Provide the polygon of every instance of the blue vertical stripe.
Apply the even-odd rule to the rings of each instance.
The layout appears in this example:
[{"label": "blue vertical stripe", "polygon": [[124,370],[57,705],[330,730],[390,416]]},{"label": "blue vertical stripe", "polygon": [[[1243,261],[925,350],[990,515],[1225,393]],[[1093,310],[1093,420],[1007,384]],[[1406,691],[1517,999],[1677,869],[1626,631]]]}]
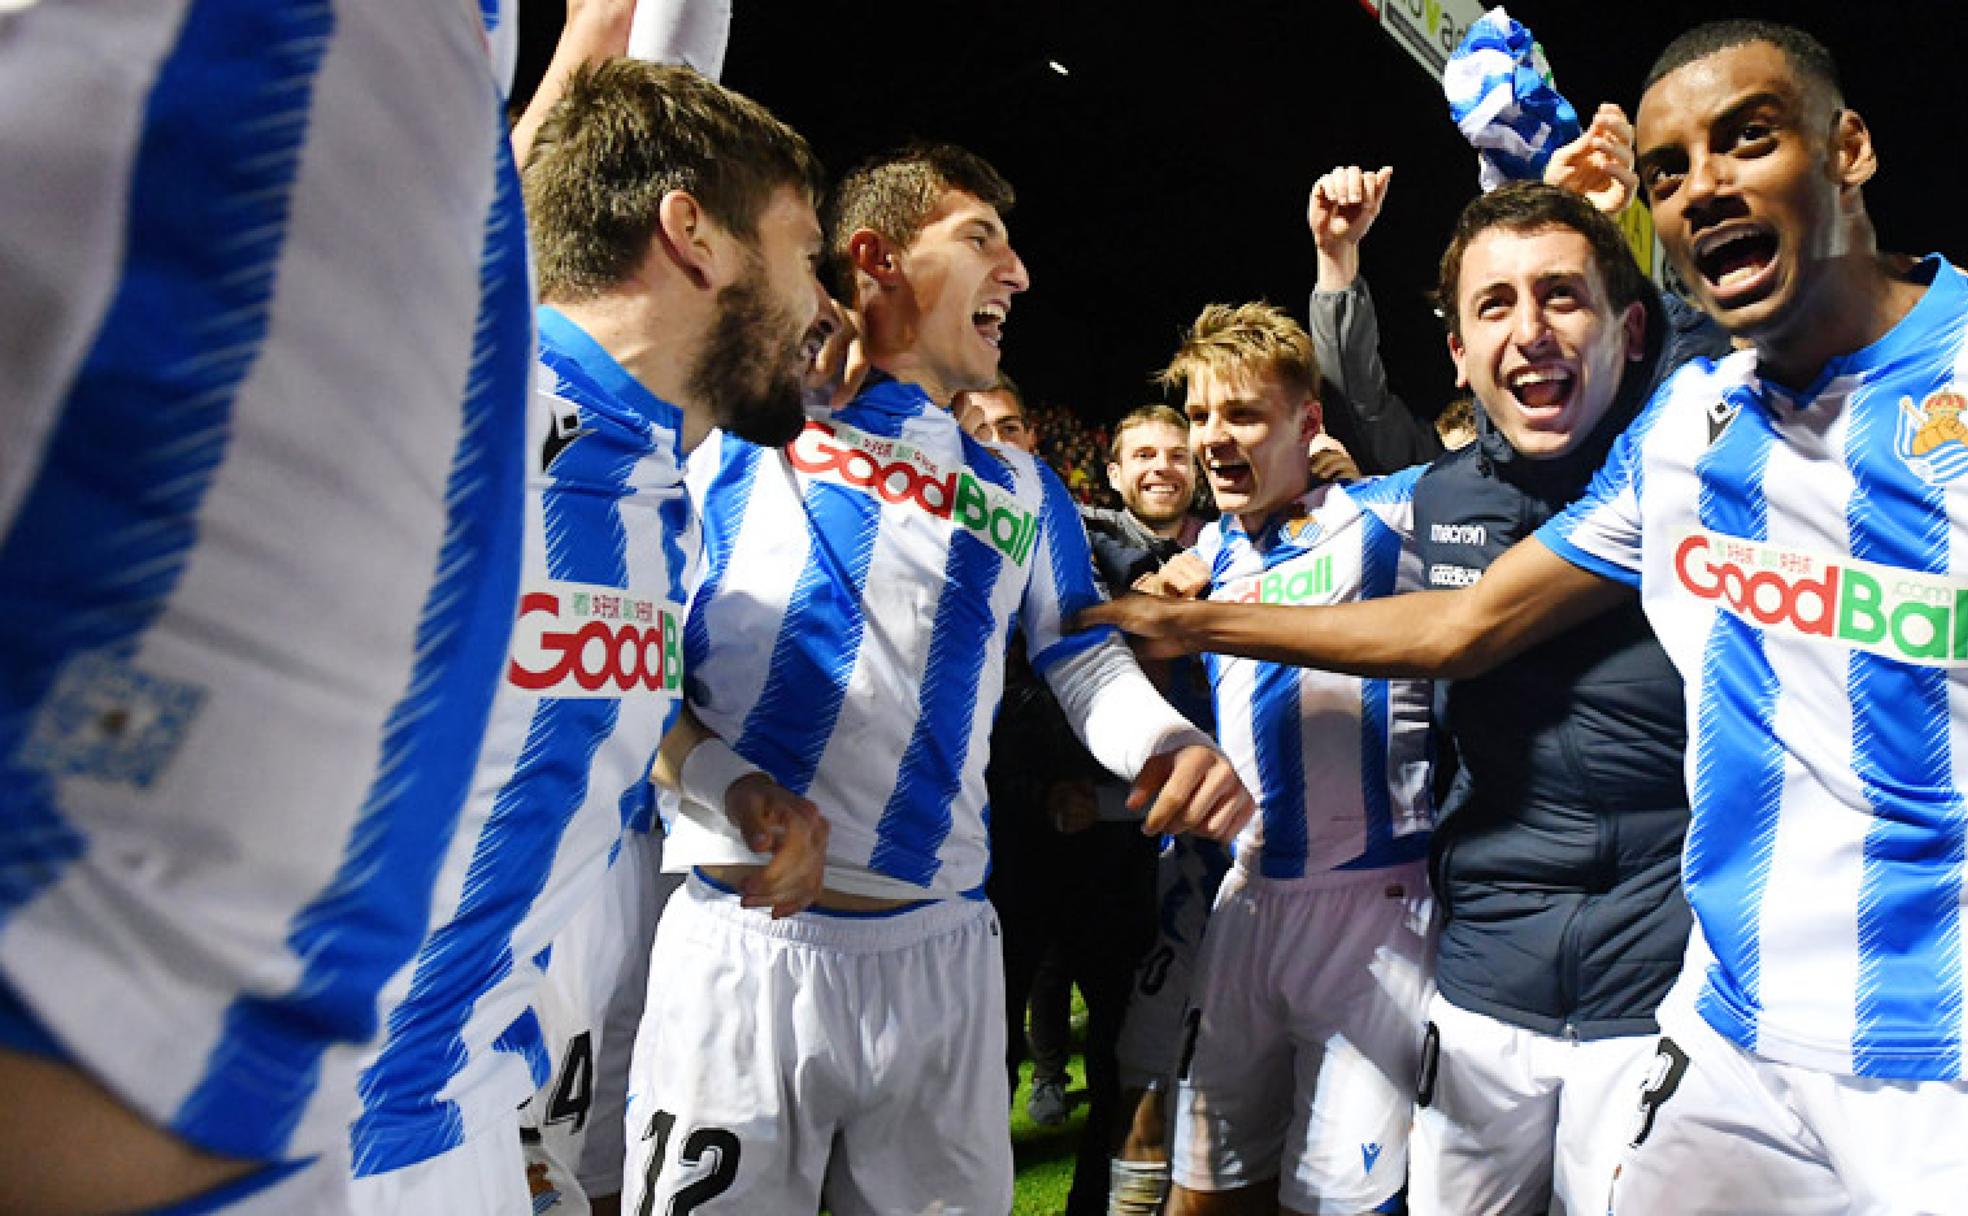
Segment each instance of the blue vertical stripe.
[{"label": "blue vertical stripe", "polygon": [[[1929,1077],[1937,1075],[1931,1047],[1936,1039],[1954,1043],[1954,1059],[1939,1063],[1939,1075],[1962,1076],[1963,991],[1961,925],[1963,866],[1968,857],[1963,800],[1954,780],[1948,672],[1853,649],[1847,672],[1853,716],[1853,765],[1874,817],[1866,838],[1857,923],[1859,959],[1853,1068],[1860,1077]],[[1922,483],[1892,451],[1899,398],[1909,392],[1916,402],[1951,380],[1958,341],[1934,345],[1924,367],[1906,369],[1918,379],[1896,379],[1876,392],[1859,391],[1851,400],[1846,459],[1856,481],[1846,518],[1853,557],[1903,569],[1946,575],[1949,569],[1947,487]]]},{"label": "blue vertical stripe", "polygon": [[[1360,684],[1360,785],[1365,839],[1363,862],[1370,863],[1384,854],[1393,841],[1393,813],[1389,777],[1391,716],[1390,687],[1386,679],[1361,679]],[[1363,530],[1360,545],[1361,577],[1359,599],[1380,598],[1394,593],[1404,539],[1370,511],[1363,511],[1359,522]],[[1410,498],[1418,471],[1400,489]],[[1383,479],[1391,484],[1400,477]]]},{"label": "blue vertical stripe", "polygon": [[961,786],[993,615],[991,603],[1004,560],[990,545],[968,532],[954,531],[946,559],[943,589],[938,601],[912,735],[903,756],[894,789],[880,819],[869,863],[871,870],[926,887],[942,865],[937,855],[951,828],[952,809]]},{"label": "blue vertical stripe", "polygon": [[[1697,1001],[1710,1023],[1734,1028],[1740,1041],[1753,1046],[1760,1003],[1760,917],[1780,816],[1783,755],[1771,728],[1779,686],[1765,653],[1761,629],[1727,612],[1717,611],[1706,643],[1694,735],[1695,764],[1690,793],[1693,812],[1685,854],[1684,883],[1716,962]],[[1767,503],[1762,484],[1774,435],[1764,406],[1744,401],[1734,424],[1696,462],[1699,520],[1710,531],[1750,540],[1768,539]]]},{"label": "blue vertical stripe", "polygon": [[816,481],[805,487],[804,510],[811,546],[807,563],[793,590],[777,636],[764,689],[746,720],[735,750],[774,775],[785,788],[803,795],[810,787],[822,755],[833,732],[858,656],[865,626],[863,600],[870,561],[881,519],[877,500],[852,489]]},{"label": "blue vertical stripe", "polygon": [[447,487],[447,527],[416,639],[415,664],[409,685],[383,729],[377,775],[353,830],[349,849],[332,883],[297,916],[288,947],[306,966],[291,995],[240,999],[226,1015],[224,1036],[174,1123],[188,1138],[246,1156],[269,1157],[280,1153],[309,1096],[327,1039],[367,1040],[373,1033],[377,992],[414,952],[427,927],[432,884],[463,803],[510,637],[517,592],[524,478],[524,406],[532,343],[524,227],[514,170],[505,141],[494,139],[496,187],[485,229],[473,357],[461,410],[463,424]]},{"label": "blue vertical stripe", "polygon": [[731,436],[722,435],[718,458],[720,464],[698,509],[703,530],[703,579],[693,599],[684,632],[685,678],[690,700],[701,703],[707,698],[702,690],[693,687],[693,674],[708,657],[710,641],[704,608],[715,600],[730,562],[731,554],[748,510],[758,473],[766,455],[765,450]]},{"label": "blue vertical stripe", "polygon": [[1260,871],[1267,878],[1287,879],[1301,877],[1305,872],[1308,847],[1306,819],[1307,815],[1299,670],[1264,661],[1256,664],[1251,707],[1251,722],[1263,825],[1263,840]]},{"label": "blue vertical stripe", "polygon": [[[433,933],[420,953],[408,997],[390,1014],[390,1039],[360,1081],[365,1108],[353,1127],[354,1171],[359,1178],[412,1164],[455,1146],[463,1136],[462,1116],[455,1103],[438,1095],[468,1060],[464,1029],[479,996],[513,973],[512,937],[546,884],[568,823],[586,801],[593,756],[616,730],[620,703],[615,699],[540,697],[512,775],[497,795],[473,851],[457,912]],[[552,480],[540,498],[548,578],[620,588],[628,585],[627,536],[620,509],[635,465],[649,453],[649,431],[583,406],[580,419],[585,434],[562,450],[547,473]],[[502,1049],[531,1054],[537,1024],[522,1022],[507,1031]]]},{"label": "blue vertical stripe", "polygon": [[[783,614],[761,695],[747,716],[734,750],[770,773],[788,790],[804,795],[810,787],[839,715],[848,683],[857,664],[865,626],[863,606],[868,570],[881,522],[880,502],[857,490],[814,479],[803,487],[803,521],[809,536],[809,556]],[[928,403],[919,390],[883,379],[835,417],[867,434],[896,439]],[[699,601],[709,603],[709,587],[699,590]]]},{"label": "blue vertical stripe", "polygon": [[148,98],[131,181],[124,265],[99,332],[68,394],[41,467],[0,553],[0,758],[0,913],[0,922],[58,879],[87,843],[60,815],[52,773],[24,769],[15,759],[45,698],[71,660],[95,654],[128,659],[175,589],[198,536],[198,511],[228,448],[236,393],[261,354],[317,72],[335,23],[327,3],[202,0],[193,4]]}]

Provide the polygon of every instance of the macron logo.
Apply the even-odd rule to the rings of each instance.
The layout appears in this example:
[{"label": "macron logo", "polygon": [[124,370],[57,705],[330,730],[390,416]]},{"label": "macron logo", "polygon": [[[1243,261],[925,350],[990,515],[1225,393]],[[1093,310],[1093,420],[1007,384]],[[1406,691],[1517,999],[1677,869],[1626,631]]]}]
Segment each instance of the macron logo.
[{"label": "macron logo", "polygon": [[1371,1173],[1382,1151],[1382,1146],[1377,1143],[1366,1143],[1361,1145],[1364,1168],[1366,1173]]}]

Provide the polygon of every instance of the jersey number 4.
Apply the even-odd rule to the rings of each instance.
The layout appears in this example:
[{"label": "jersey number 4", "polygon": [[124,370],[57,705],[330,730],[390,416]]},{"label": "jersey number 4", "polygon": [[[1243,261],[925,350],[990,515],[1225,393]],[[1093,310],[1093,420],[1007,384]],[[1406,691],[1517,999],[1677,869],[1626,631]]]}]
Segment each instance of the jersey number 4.
[{"label": "jersey number 4", "polygon": [[575,1134],[582,1132],[593,1100],[594,1063],[590,1032],[583,1031],[570,1041],[562,1061],[546,1112],[545,1124],[552,1125],[572,1121]]},{"label": "jersey number 4", "polygon": [[[723,1128],[701,1127],[690,1132],[683,1142],[679,1158],[680,1167],[693,1170],[701,1166],[707,1157],[715,1157],[710,1172],[678,1190],[666,1209],[666,1216],[687,1216],[703,1203],[724,1193],[735,1181],[739,1165],[740,1144],[735,1134]],[[641,1138],[656,1141],[645,1176],[645,1188],[637,1216],[655,1216],[657,1185],[676,1120],[673,1112],[655,1111]]]}]

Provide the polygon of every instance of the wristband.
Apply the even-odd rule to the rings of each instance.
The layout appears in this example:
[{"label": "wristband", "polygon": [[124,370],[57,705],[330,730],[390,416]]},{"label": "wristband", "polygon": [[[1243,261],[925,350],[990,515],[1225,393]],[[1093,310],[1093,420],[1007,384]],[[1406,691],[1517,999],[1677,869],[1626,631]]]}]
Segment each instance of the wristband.
[{"label": "wristband", "polygon": [[746,760],[722,740],[713,736],[701,740],[687,756],[678,773],[679,792],[684,798],[701,804],[721,814],[725,812],[725,799],[730,787],[745,776],[764,771]]}]

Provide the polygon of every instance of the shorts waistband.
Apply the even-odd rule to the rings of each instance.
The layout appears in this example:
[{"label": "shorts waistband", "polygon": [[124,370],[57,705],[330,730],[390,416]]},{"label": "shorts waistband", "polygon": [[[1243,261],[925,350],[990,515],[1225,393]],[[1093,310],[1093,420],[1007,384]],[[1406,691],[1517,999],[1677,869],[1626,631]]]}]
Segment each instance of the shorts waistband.
[{"label": "shorts waistband", "polygon": [[852,953],[872,953],[909,947],[935,937],[965,930],[984,922],[996,926],[995,910],[986,900],[952,899],[926,900],[885,911],[866,913],[812,910],[774,921],[768,909],[745,908],[735,891],[693,869],[680,892],[698,914],[736,930],[763,937]]},{"label": "shorts waistband", "polygon": [[1379,885],[1404,885],[1412,893],[1428,894],[1428,875],[1426,861],[1413,861],[1377,869],[1357,870],[1328,870],[1289,879],[1266,877],[1240,863],[1233,865],[1225,881],[1235,879],[1243,890],[1253,895],[1288,895],[1314,891],[1369,887]]}]

